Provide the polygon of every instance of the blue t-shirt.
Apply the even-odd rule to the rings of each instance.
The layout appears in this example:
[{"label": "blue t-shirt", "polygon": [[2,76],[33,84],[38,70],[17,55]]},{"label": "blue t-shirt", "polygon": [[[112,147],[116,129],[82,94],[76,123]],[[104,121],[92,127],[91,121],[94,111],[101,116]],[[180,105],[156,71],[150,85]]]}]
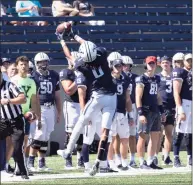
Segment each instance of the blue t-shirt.
[{"label": "blue t-shirt", "polygon": [[[33,1],[28,0],[24,1],[17,1],[16,4],[16,10],[20,9],[21,8],[26,8],[30,6],[38,6],[36,7],[40,8],[42,7],[39,1]],[[39,16],[39,15],[38,11],[30,10],[27,11],[22,13],[18,13],[18,16],[21,17],[28,17]]]}]

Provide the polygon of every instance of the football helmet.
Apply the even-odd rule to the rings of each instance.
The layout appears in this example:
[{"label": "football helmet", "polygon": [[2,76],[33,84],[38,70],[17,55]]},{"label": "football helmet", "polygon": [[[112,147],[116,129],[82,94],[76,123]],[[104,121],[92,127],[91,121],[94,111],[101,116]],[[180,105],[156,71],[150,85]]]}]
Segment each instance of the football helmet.
[{"label": "football helmet", "polygon": [[123,56],[121,57],[123,61],[123,64],[127,65],[128,64],[133,65],[133,60],[128,56]]},{"label": "football helmet", "polygon": [[179,61],[179,60],[183,61],[184,59],[184,54],[180,52],[179,52],[175,54],[172,59],[172,65],[174,69],[176,65],[175,66],[175,61]]},{"label": "football helmet", "polygon": [[[38,71],[39,70],[43,70],[44,71],[48,69],[48,63],[50,60],[50,59],[47,54],[43,52],[40,52],[36,54],[34,58],[35,65]],[[42,61],[48,61],[43,63],[42,62]]]},{"label": "football helmet", "polygon": [[86,63],[92,62],[96,59],[97,55],[97,48],[96,50],[97,46],[92,42],[90,41],[86,41],[82,43],[79,48],[79,51],[78,51],[81,58],[83,58],[84,62],[88,62]]},{"label": "football helmet", "polygon": [[118,52],[111,52],[107,58],[108,64],[109,64],[109,68],[112,68],[113,66],[113,61],[116,60],[121,59],[122,61],[121,54]]},{"label": "football helmet", "polygon": [[184,55],[184,61],[189,60],[187,59],[192,59],[192,54],[190,53],[188,53]]},{"label": "football helmet", "polygon": [[9,62],[10,64],[11,59],[9,58],[2,58],[2,63],[5,62]]}]

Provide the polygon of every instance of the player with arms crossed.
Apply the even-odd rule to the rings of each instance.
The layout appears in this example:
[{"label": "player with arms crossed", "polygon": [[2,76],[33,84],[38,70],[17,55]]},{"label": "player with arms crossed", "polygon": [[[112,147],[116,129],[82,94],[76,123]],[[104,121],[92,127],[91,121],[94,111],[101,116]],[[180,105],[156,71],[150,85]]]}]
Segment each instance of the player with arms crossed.
[{"label": "player with arms crossed", "polygon": [[130,156],[130,160],[129,164],[131,167],[135,167],[137,166],[135,161],[136,143],[136,127],[138,120],[138,116],[135,101],[135,89],[136,85],[135,80],[138,75],[132,72],[133,62],[133,60],[128,56],[122,56],[123,64],[123,70],[128,77],[129,77],[130,83],[130,96],[132,104],[132,108],[134,124],[129,124],[129,144]]},{"label": "player with arms crossed", "polygon": [[180,68],[178,67],[174,68],[173,73],[172,71],[173,83],[173,89],[174,97],[176,105],[176,111],[177,115],[176,122],[176,137],[174,141],[174,167],[180,167],[181,165],[179,154],[181,143],[184,136],[185,136],[188,158],[187,166],[192,166],[192,115],[191,111],[192,99],[192,54],[190,53],[185,55],[184,56],[184,68]]},{"label": "player with arms crossed", "polygon": [[[99,148],[98,152],[97,159],[89,174],[91,175],[95,175],[99,168],[100,161],[104,161],[106,157],[105,152],[106,154],[106,148],[108,140],[109,130],[111,127],[112,121],[115,113],[117,97],[115,91],[116,93],[116,88],[112,81],[111,72],[108,66],[106,49],[102,48],[99,48],[93,43],[89,41],[86,41],[77,35],[73,38],[81,44],[79,48],[80,58],[75,62],[71,54],[67,55],[71,62],[79,64],[81,63],[86,65],[81,66],[77,69],[85,76],[85,78],[90,80],[91,84],[91,94],[90,98],[85,107],[77,123],[76,124],[71,136],[67,149],[63,152],[63,156],[66,158],[70,157],[74,146],[85,124],[88,124],[92,117],[92,115],[102,111],[102,134],[101,139],[99,144]],[[65,47],[66,44],[64,40],[61,40],[62,47]]]},{"label": "player with arms crossed", "polygon": [[[157,76],[155,74],[157,59],[157,58],[153,56],[150,56],[145,59],[145,66],[146,72],[140,76],[136,78],[136,105],[139,116],[138,125],[138,129],[139,137],[137,145],[137,150],[140,162],[140,168],[143,169],[161,169],[163,168],[159,167],[153,163],[153,158],[156,151],[157,145],[158,144],[160,129],[161,131],[160,114],[161,114],[162,121],[165,121],[165,117],[163,109],[162,104],[161,98],[158,91],[158,85],[161,79]],[[148,146],[147,151],[148,158],[147,163],[144,159],[145,149],[145,145],[147,134],[149,134],[150,138]]]},{"label": "player with arms crossed", "polygon": [[35,71],[32,75],[32,77],[36,83],[38,90],[39,97],[40,101],[41,111],[41,118],[42,128],[40,129],[37,127],[33,129],[31,135],[32,135],[32,139],[29,160],[29,166],[32,171],[35,171],[34,164],[35,157],[38,150],[38,158],[39,156],[38,165],[38,171],[46,171],[51,170],[46,166],[45,159],[45,155],[47,151],[48,145],[48,140],[49,142],[51,132],[54,130],[55,120],[55,110],[54,105],[56,105],[57,112],[56,121],[58,123],[60,122],[61,114],[61,105],[60,94],[59,79],[59,75],[55,71],[51,70],[48,69],[48,63],[50,60],[47,54],[45,53],[39,52],[41,53],[37,53],[34,59],[37,71]]}]

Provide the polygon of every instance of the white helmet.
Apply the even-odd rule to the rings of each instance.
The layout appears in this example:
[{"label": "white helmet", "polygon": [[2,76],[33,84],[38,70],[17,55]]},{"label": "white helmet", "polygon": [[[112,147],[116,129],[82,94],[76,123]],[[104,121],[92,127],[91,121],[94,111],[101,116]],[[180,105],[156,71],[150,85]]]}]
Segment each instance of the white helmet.
[{"label": "white helmet", "polygon": [[175,54],[172,59],[172,65],[174,69],[176,66],[175,61],[183,60],[182,61],[184,60],[184,54],[180,52],[179,52]]},{"label": "white helmet", "polygon": [[94,43],[89,41],[87,41],[83,42],[80,46],[79,49],[78,53],[79,52],[81,59],[82,57],[84,61],[87,62],[92,62],[96,59],[97,55],[97,49],[96,49],[97,47]]},{"label": "white helmet", "polygon": [[187,59],[192,59],[192,54],[190,53],[188,53],[184,55],[184,61],[189,60]]},{"label": "white helmet", "polygon": [[34,68],[34,64],[30,61],[29,62],[29,68]]},{"label": "white helmet", "polygon": [[37,53],[34,58],[35,65],[38,71],[39,70],[44,70],[44,71],[48,69],[48,64],[46,65],[42,64],[44,65],[41,64],[38,64],[38,62],[43,61],[48,61],[49,63],[50,59],[46,53],[42,52],[39,53]]},{"label": "white helmet", "polygon": [[123,64],[129,64],[133,65],[133,60],[128,56],[122,56]]},{"label": "white helmet", "polygon": [[118,52],[112,52],[108,55],[107,60],[110,68],[111,68],[114,60],[121,59],[121,54]]}]

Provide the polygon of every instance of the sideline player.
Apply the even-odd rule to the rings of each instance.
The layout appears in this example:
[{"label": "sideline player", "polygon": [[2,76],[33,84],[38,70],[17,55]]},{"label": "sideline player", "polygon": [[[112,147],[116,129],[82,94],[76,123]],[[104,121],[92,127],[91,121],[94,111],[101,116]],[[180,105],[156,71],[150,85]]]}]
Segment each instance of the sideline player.
[{"label": "sideline player", "polygon": [[[63,70],[59,72],[60,77],[60,81],[64,91],[64,95],[65,97],[64,99],[63,110],[65,122],[65,129],[66,135],[65,148],[66,148],[72,132],[76,123],[77,122],[80,115],[80,108],[78,95],[77,86],[75,82],[76,77],[75,72],[72,65],[69,62],[68,68]],[[83,135],[81,134],[76,144],[77,144],[76,148],[77,152],[77,166],[78,168],[82,168],[84,166],[83,161],[81,154],[81,152],[83,141]],[[67,169],[72,168],[72,157],[70,157],[70,158],[66,160],[65,168]],[[74,56],[75,59],[78,58],[78,52],[71,52],[72,56]],[[60,155],[62,151],[58,149],[57,153]]]},{"label": "sideline player", "polygon": [[172,71],[173,83],[173,89],[174,97],[176,105],[176,111],[177,115],[176,122],[176,136],[174,140],[173,150],[174,152],[174,167],[180,167],[181,165],[180,157],[179,156],[180,148],[183,137],[185,137],[185,141],[186,145],[188,158],[187,162],[187,166],[192,166],[192,115],[191,111],[192,99],[192,55],[193,54],[189,53],[185,55],[184,56],[184,68],[180,68],[178,67],[174,68],[173,73]]},{"label": "sideline player", "polygon": [[130,82],[130,95],[132,104],[132,108],[133,114],[134,124],[129,124],[129,141],[130,159],[129,166],[134,167],[136,167],[137,166],[135,161],[136,145],[136,130],[137,132],[136,126],[138,121],[138,117],[137,110],[135,102],[135,89],[136,85],[135,80],[138,75],[134,73],[132,73],[133,61],[129,56],[122,56],[123,64],[123,70],[129,78]]},{"label": "sideline player", "polygon": [[[160,63],[162,70],[158,75],[160,78],[160,82],[158,91],[160,92],[160,97],[161,95],[164,110],[166,117],[166,121],[162,123],[164,127],[164,131],[163,129],[164,134],[163,138],[164,138],[163,148],[164,158],[163,160],[165,165],[169,165],[172,164],[169,154],[171,150],[172,144],[173,139],[172,138],[174,126],[175,118],[175,103],[173,95],[172,77],[171,68],[171,62],[169,57],[165,56],[160,59]],[[158,149],[160,148],[158,145]],[[158,158],[154,158],[154,160],[156,159]]]},{"label": "sideline player", "polygon": [[123,73],[122,59],[116,59],[110,61],[109,66],[112,71],[113,82],[116,84],[117,88],[117,108],[115,116],[113,123],[111,127],[110,136],[110,140],[111,142],[109,146],[108,159],[110,167],[110,168],[114,169],[115,168],[113,158],[113,154],[114,142],[116,138],[116,135],[119,135],[120,139],[120,143],[121,165],[121,170],[128,170],[128,161],[127,157],[128,153],[128,148],[129,128],[129,124],[133,124],[133,117],[131,117],[132,107],[132,103],[130,98],[129,87],[130,82],[127,76]]},{"label": "sideline player", "polygon": [[[157,62],[157,58],[154,56],[148,56],[145,60],[145,68],[146,72],[140,76],[136,78],[136,105],[139,116],[138,123],[138,129],[139,137],[137,145],[137,152],[139,157],[140,163],[140,168],[143,169],[161,169],[163,168],[159,167],[153,163],[153,158],[156,151],[157,146],[159,137],[159,134],[161,129],[160,116],[159,114],[161,114],[162,121],[165,121],[165,118],[163,110],[161,98],[158,91],[158,85],[160,80],[158,76],[155,75],[155,73]],[[144,159],[145,149],[145,145],[147,134],[151,135],[150,136],[150,139],[148,144],[147,153],[148,157],[147,164]]]},{"label": "sideline player", "polygon": [[51,70],[48,69],[50,59],[46,53],[41,52],[36,54],[34,58],[36,68],[37,72],[36,70],[32,75],[32,77],[36,83],[38,89],[38,93],[40,101],[41,111],[41,128],[40,130],[38,123],[37,125],[33,124],[33,127],[30,132],[32,139],[30,146],[31,146],[30,150],[29,163],[29,169],[32,171],[37,171],[34,167],[34,161],[37,153],[38,151],[38,171],[47,171],[51,170],[46,166],[45,158],[48,146],[49,138],[50,140],[50,135],[54,129],[55,121],[55,109],[54,105],[56,105],[57,113],[56,118],[56,122],[58,123],[60,122],[61,114],[61,105],[60,94],[59,79],[59,75],[55,71]]}]

